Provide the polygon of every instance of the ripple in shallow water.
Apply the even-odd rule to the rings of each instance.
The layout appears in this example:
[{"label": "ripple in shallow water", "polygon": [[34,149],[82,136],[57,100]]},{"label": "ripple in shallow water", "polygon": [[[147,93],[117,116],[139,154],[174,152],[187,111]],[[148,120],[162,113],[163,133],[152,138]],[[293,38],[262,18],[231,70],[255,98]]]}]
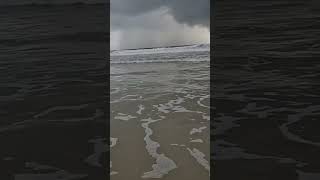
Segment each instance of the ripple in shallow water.
[{"label": "ripple in shallow water", "polygon": [[205,156],[205,154],[204,154],[200,151],[198,149],[194,148],[192,150],[189,148],[186,149],[190,152],[190,153],[197,161],[199,164],[203,166],[206,170],[210,171],[210,166],[208,161],[204,158]]},{"label": "ripple in shallow water", "polygon": [[143,119],[142,127],[146,129],[145,130],[146,135],[144,139],[146,143],[146,148],[148,152],[152,157],[156,159],[156,164],[152,165],[153,170],[145,173],[142,177],[143,178],[160,178],[167,174],[172,170],[176,168],[177,168],[177,166],[174,161],[167,157],[163,154],[159,154],[158,155],[157,150],[160,146],[161,145],[157,142],[153,141],[150,137],[151,136],[153,132],[151,128],[149,128],[149,124],[152,123],[159,121],[160,120],[154,120],[150,118],[148,119]]}]

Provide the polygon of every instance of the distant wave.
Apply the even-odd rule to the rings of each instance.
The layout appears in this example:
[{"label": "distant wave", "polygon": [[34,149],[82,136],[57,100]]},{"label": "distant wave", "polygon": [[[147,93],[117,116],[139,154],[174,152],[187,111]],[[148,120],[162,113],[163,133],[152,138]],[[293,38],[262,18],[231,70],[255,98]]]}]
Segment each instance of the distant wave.
[{"label": "distant wave", "polygon": [[110,63],[113,64],[124,64],[147,63],[157,63],[180,62],[199,62],[210,61],[210,44],[201,44],[197,45],[194,45],[174,47],[154,48],[147,49],[125,50],[114,51],[110,53],[111,60]]},{"label": "distant wave", "polygon": [[205,51],[210,51],[210,44],[199,44],[195,45],[181,46],[171,47],[153,48],[138,49],[126,50],[116,50],[111,52],[111,56],[120,56],[133,55],[152,54],[169,53],[188,52],[194,51],[193,52],[198,51],[196,52]]},{"label": "distant wave", "polygon": [[130,64],[147,63],[162,63],[179,62],[195,62],[193,63],[199,62],[203,62],[210,61],[210,59],[208,58],[203,58],[199,59],[179,59],[163,60],[143,60],[127,61],[111,61],[111,64]]}]

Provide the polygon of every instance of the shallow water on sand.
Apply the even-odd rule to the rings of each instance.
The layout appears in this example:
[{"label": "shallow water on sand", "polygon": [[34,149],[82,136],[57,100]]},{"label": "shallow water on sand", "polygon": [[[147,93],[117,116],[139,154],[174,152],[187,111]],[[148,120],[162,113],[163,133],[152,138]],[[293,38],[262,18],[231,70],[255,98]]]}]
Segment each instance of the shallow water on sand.
[{"label": "shallow water on sand", "polygon": [[[140,179],[157,178],[169,180],[186,179],[197,179],[202,180],[209,179],[210,165],[210,136],[209,95],[209,61],[193,62],[182,62],[144,63],[137,63],[111,64],[111,87],[110,91],[111,99],[111,173],[111,179],[116,180],[131,179],[136,180]],[[209,57],[209,51],[201,52],[205,56]]]}]

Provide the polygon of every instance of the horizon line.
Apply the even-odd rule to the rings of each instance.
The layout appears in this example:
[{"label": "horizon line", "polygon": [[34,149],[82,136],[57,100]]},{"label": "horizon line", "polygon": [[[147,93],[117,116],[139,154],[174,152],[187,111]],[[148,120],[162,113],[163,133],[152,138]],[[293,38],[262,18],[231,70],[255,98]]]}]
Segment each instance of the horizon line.
[{"label": "horizon line", "polygon": [[120,49],[109,50],[112,52],[116,51],[131,50],[147,49],[163,48],[167,48],[180,47],[191,46],[195,45],[206,44],[210,45],[210,41],[209,43],[202,43],[190,44],[180,45],[164,46],[147,47],[136,48]]}]

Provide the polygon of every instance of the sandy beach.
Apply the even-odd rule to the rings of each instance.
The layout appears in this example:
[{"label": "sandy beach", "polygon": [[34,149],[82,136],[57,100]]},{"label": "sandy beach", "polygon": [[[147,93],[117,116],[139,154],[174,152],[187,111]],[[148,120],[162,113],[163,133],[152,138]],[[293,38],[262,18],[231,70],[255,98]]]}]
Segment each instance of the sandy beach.
[{"label": "sandy beach", "polygon": [[111,179],[116,180],[131,179],[135,180],[157,178],[168,180],[177,180],[182,179],[191,180],[195,179],[204,180],[209,179],[210,167],[210,136],[209,92],[209,49],[198,46],[196,47],[159,49],[155,50],[118,52],[111,54],[111,94],[111,120],[110,124],[111,134],[111,151],[110,155],[111,165]]}]

